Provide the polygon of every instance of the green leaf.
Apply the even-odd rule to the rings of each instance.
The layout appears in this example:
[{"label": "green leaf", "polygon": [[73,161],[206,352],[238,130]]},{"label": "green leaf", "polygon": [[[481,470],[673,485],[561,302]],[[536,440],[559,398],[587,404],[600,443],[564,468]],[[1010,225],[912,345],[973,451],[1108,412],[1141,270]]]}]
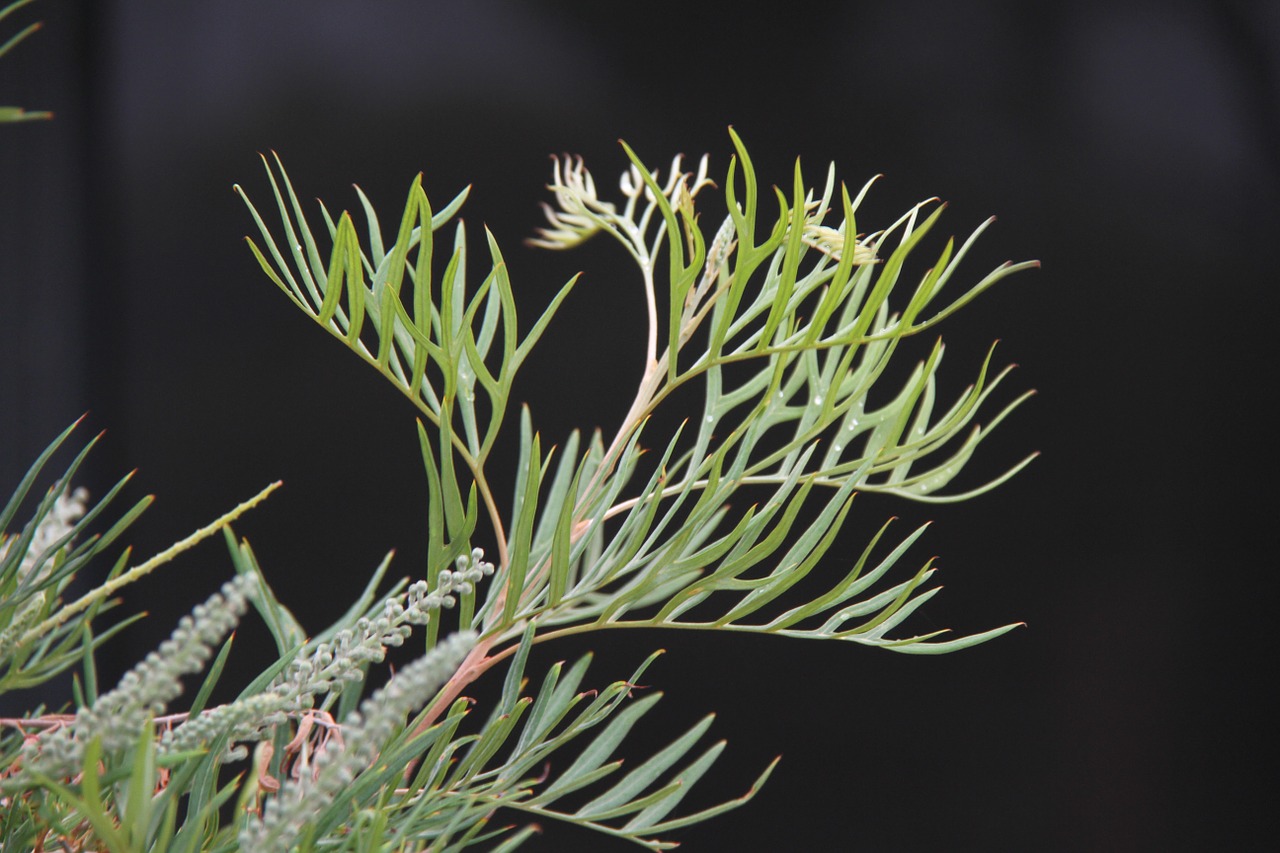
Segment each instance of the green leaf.
[{"label": "green leaf", "polygon": [[662,694],[657,693],[642,698],[627,706],[613,718],[603,731],[593,739],[573,763],[531,802],[551,802],[568,792],[576,781],[597,770],[608,761],[637,721],[661,698]]},{"label": "green leaf", "polygon": [[113,819],[107,812],[98,769],[103,757],[100,739],[94,738],[86,745],[82,766],[81,789],[85,798],[77,800],[68,793],[60,793],[60,798],[65,800],[79,810],[93,827],[95,833],[111,853],[131,853],[127,835],[117,828]]},{"label": "green leaf", "polygon": [[719,741],[701,755],[668,783],[668,789],[673,789],[670,794],[645,808],[623,827],[624,831],[638,833],[649,829],[677,807],[686,795],[718,758],[726,746],[726,741]]},{"label": "green leaf", "polygon": [[638,795],[655,782],[657,778],[682,758],[702,736],[714,720],[714,714],[708,715],[679,738],[626,775],[608,790],[583,806],[576,812],[577,816],[595,820],[602,820],[616,808],[630,803]]},{"label": "green leaf", "polygon": [[748,791],[741,797],[698,812],[649,826],[645,830],[646,834],[652,835],[663,834],[672,830],[700,823],[740,807],[753,799],[768,779],[780,759],[776,757],[753,783]]},{"label": "green leaf", "polygon": [[[540,437],[535,434],[532,439],[523,476],[517,484],[518,488],[510,558],[505,580],[502,619],[504,625],[512,623],[522,599],[533,587],[525,587],[529,569],[533,527],[537,512],[538,495],[545,466],[540,454]],[[543,580],[535,576],[531,583],[538,584]]]},{"label": "green leaf", "polygon": [[[5,531],[9,529],[17,509],[25,499],[28,492],[50,457],[56,452],[85,417],[83,415],[61,432],[40,454],[24,475],[0,514],[0,531]],[[93,446],[101,436],[101,433],[88,443],[86,449]]]}]

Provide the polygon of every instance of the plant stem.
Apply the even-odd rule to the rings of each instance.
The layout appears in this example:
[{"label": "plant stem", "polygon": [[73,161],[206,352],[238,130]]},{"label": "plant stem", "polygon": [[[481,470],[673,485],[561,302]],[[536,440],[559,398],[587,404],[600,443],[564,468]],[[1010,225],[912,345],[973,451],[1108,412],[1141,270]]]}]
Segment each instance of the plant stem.
[{"label": "plant stem", "polygon": [[253,497],[242,503],[207,526],[203,527],[141,564],[108,581],[62,609],[26,632],[20,640],[19,645],[35,641],[56,629],[76,614],[87,609],[95,603],[108,597],[117,590],[139,579],[229,525],[241,515],[261,502],[283,484],[276,480]]}]

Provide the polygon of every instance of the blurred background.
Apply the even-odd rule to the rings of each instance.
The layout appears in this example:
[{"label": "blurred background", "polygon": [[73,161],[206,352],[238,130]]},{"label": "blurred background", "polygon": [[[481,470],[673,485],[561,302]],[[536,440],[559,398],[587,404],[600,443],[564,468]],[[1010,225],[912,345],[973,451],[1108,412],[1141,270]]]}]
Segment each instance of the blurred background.
[{"label": "blurred background", "polygon": [[[128,537],[140,558],[155,553],[278,478],[286,487],[237,525],[306,626],[318,630],[343,611],[387,549],[397,549],[394,574],[421,572],[425,492],[411,409],[395,391],[300,315],[261,273],[241,239],[254,225],[231,186],[239,182],[261,206],[271,198],[257,152],[279,151],[302,198],[321,197],[332,210],[358,206],[354,181],[392,223],[416,172],[437,205],[472,184],[464,219],[491,228],[506,253],[523,316],[530,319],[573,272],[586,272],[516,387],[548,444],[577,428],[616,427],[642,369],[643,304],[637,275],[617,247],[600,242],[563,255],[528,248],[554,151],[582,154],[603,187],[623,168],[622,137],[654,166],[709,151],[714,176],[728,165],[730,123],[746,140],[762,182],[787,184],[797,154],[815,183],[832,160],[851,187],[883,172],[858,223],[877,229],[923,197],[948,200],[941,231],[964,236],[991,214],[999,217],[966,266],[971,282],[1002,261],[1040,258],[1044,269],[1011,278],[944,325],[943,391],[960,394],[997,337],[996,363],[1018,362],[996,406],[1028,387],[1040,391],[977,454],[974,482],[1037,450],[1044,454],[1010,484],[965,505],[921,506],[869,494],[855,501],[845,548],[829,556],[835,574],[891,514],[902,532],[933,519],[912,565],[938,553],[946,588],[909,626],[975,631],[1017,620],[1028,627],[970,652],[937,658],[905,657],[848,644],[697,635],[600,636],[540,649],[537,666],[595,649],[594,683],[624,679],[654,647],[670,650],[645,676],[668,697],[625,751],[638,759],[713,710],[731,746],[694,803],[737,796],[775,754],[784,756],[768,787],[747,808],[679,835],[688,850],[1258,850],[1272,826],[1273,730],[1261,697],[1269,680],[1264,584],[1272,575],[1270,467],[1260,459],[1276,377],[1270,332],[1280,174],[1280,5],[1269,2],[811,2],[800,4],[529,2],[152,2],[40,0],[11,27],[43,19],[46,28],[0,63],[0,102],[56,112],[55,120],[0,129],[0,480],[6,492],[54,435],[87,410],[80,440],[107,429],[85,478],[96,494],[137,466],[129,497],[159,496]],[[152,616],[107,652],[118,673],[147,651],[232,569],[215,540],[126,593],[124,606]],[[549,827],[529,850],[629,850],[581,832]],[[247,625],[241,637],[250,649],[267,635]]]}]

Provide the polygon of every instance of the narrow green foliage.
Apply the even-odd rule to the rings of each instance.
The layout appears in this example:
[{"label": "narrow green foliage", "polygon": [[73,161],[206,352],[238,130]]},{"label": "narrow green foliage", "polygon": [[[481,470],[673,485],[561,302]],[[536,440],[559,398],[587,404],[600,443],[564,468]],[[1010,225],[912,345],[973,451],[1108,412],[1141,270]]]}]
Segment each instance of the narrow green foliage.
[{"label": "narrow green foliage", "polygon": [[[634,312],[647,326],[631,404],[620,423],[545,445],[529,406],[519,406],[511,500],[495,494],[488,469],[512,410],[515,378],[577,280],[565,284],[531,325],[521,329],[513,281],[495,236],[486,230],[478,261],[459,213],[466,189],[437,211],[416,175],[398,217],[383,219],[362,190],[352,211],[305,210],[278,156],[262,157],[274,207],[271,224],[237,186],[258,231],[247,246],[265,275],[308,317],[392,384],[416,408],[418,453],[426,477],[425,562],[417,578],[389,578],[389,553],[341,618],[318,632],[303,626],[276,594],[250,546],[229,525],[276,486],[132,569],[128,549],[113,557],[104,582],[69,605],[61,596],[91,560],[113,545],[151,501],[143,499],[110,521],[106,511],[128,476],[94,504],[71,486],[88,446],[42,496],[34,488],[71,428],[41,455],[0,512],[0,693],[34,686],[78,664],[74,715],[33,714],[0,730],[1,847],[125,851],[514,851],[550,822],[562,822],[658,851],[675,846],[670,834],[747,803],[770,775],[776,760],[738,798],[692,812],[684,802],[726,747],[706,740],[715,718],[707,714],[651,754],[623,761],[661,695],[638,686],[657,652],[625,680],[587,690],[590,655],[531,674],[537,644],[588,631],[639,629],[733,632],[853,643],[912,654],[940,654],[974,646],[1012,630],[1013,624],[956,637],[906,629],[911,616],[937,593],[935,561],[909,557],[925,526],[891,537],[888,522],[851,549],[846,538],[860,491],[937,504],[975,497],[1010,479],[1031,457],[984,483],[963,479],[978,446],[1028,394],[987,406],[1010,371],[992,366],[993,348],[966,389],[949,398],[942,389],[943,342],[924,340],[911,370],[900,351],[1000,280],[1035,263],[1003,264],[964,289],[950,284],[989,219],[964,239],[930,249],[945,206],[925,200],[879,232],[859,233],[856,216],[873,182],[852,194],[830,168],[815,187],[797,159],[785,189],[763,190],[744,143],[731,128],[732,153],[719,189],[704,157],[688,172],[678,156],[660,171],[629,147],[617,198],[605,199],[580,158],[555,161],[546,225],[529,243],[564,250],[603,232],[620,244],[638,270]],[[235,577],[112,690],[100,694],[93,651],[129,620],[98,630],[91,621],[114,605],[115,591],[221,530]],[[250,602],[270,632],[275,657],[229,701],[214,703],[237,646],[227,634]],[[503,664],[501,695],[484,707],[464,697],[469,684]],[[650,416],[690,397],[682,389],[702,391],[685,420],[664,436]],[[717,223],[705,222],[705,193],[722,189],[728,212]],[[413,642],[413,659],[387,673],[390,650]],[[179,677],[203,674],[184,706]]]},{"label": "narrow green foliage", "polygon": [[[439,432],[442,445],[427,466],[438,465],[446,517],[455,534],[465,515],[460,496],[470,489],[455,466],[455,455],[472,482],[494,528],[499,551],[505,559],[507,534],[483,470],[499,434],[516,373],[574,282],[567,284],[522,340],[511,283],[496,242],[489,236],[489,271],[478,286],[469,284],[466,230],[459,220],[449,251],[441,253],[434,235],[453,219],[468,193],[464,190],[440,211],[434,213],[417,175],[411,184],[394,243],[387,249],[370,201],[360,192],[370,237],[362,246],[351,215],[344,211],[335,222],[326,209],[320,208],[331,245],[329,265],[323,264],[317,237],[299,203],[291,182],[277,156],[273,166],[263,158],[282,222],[284,250],[245,193],[237,186],[259,229],[262,247],[251,238],[247,243],[264,272],[299,308],[392,382]],[[481,429],[477,384],[488,407],[488,419]],[[438,276],[433,265],[442,254],[446,262]]]},{"label": "narrow green foliage", "polygon": [[[0,106],[0,123],[8,123],[52,119],[54,113],[46,111],[31,111],[20,107]],[[29,24],[0,43],[0,58],[2,58],[23,41],[40,29],[43,24],[39,22]],[[16,0],[0,9],[0,23],[26,5],[34,0]]]},{"label": "narrow green foliage", "polygon": [[[73,489],[70,485],[98,437],[87,443],[35,506],[32,516],[15,534],[7,533],[51,457],[61,448],[79,421],[50,443],[27,472],[0,514],[0,693],[33,687],[80,663],[88,653],[126,626],[128,620],[96,635],[87,629],[93,619],[114,605],[103,595],[75,611],[66,607],[62,597],[80,572],[113,544],[153,501],[149,495],[131,506],[102,533],[88,533],[132,477],[126,475],[95,504],[88,505],[85,491]],[[123,569],[127,554],[120,557],[110,575],[117,578]]]}]

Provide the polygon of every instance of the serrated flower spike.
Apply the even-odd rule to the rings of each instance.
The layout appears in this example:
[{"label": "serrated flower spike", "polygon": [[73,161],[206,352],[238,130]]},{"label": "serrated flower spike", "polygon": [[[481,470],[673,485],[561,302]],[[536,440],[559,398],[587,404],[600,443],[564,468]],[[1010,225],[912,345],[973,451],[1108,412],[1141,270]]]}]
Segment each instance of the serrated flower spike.
[{"label": "serrated flower spike", "polygon": [[108,755],[122,753],[134,745],[147,718],[161,713],[182,691],[181,678],[204,669],[215,649],[239,622],[255,589],[256,580],[250,575],[239,575],[182,618],[170,637],[140,663],[122,677],[116,688],[100,697],[90,706],[80,708],[70,724],[27,742],[23,749],[23,766],[53,778],[68,777],[80,769],[87,745],[94,739],[100,739],[102,749]]},{"label": "serrated flower spike", "polygon": [[581,158],[566,154],[562,158],[553,158],[553,178],[547,188],[554,193],[557,208],[543,202],[541,206],[551,227],[537,229],[538,236],[527,241],[530,245],[552,249],[565,249],[579,245],[600,230],[602,217],[616,216],[616,206],[599,199],[593,178]]},{"label": "serrated flower spike", "polygon": [[336,800],[379,755],[379,751],[404,723],[407,714],[424,704],[453,673],[475,643],[476,634],[464,632],[449,636],[430,652],[401,669],[385,686],[370,696],[344,722],[344,748],[340,751],[325,751],[316,756],[311,776],[304,774],[286,784],[278,794],[267,802],[261,818],[246,824],[239,837],[240,849],[246,853],[286,850],[310,822],[315,820],[329,804]]},{"label": "serrated flower spike", "polygon": [[[805,222],[803,242],[809,246],[839,262],[845,250],[846,238],[843,230],[810,222]],[[852,264],[856,266],[875,263],[879,260],[873,246],[861,240],[855,240]]]},{"label": "serrated flower spike", "polygon": [[[645,237],[657,208],[656,197],[647,186],[639,169],[633,164],[620,175],[619,187],[626,200],[620,213],[615,204],[600,199],[594,180],[581,157],[564,156],[554,160],[552,181],[548,186],[555,196],[556,207],[543,203],[542,208],[552,228],[537,228],[537,236],[527,241],[529,245],[552,249],[567,249],[577,246],[601,230],[609,230],[627,246],[633,255],[656,255],[656,245],[650,248]],[[671,205],[692,217],[694,198],[701,189],[714,183],[708,178],[708,156],[703,154],[695,173],[682,172],[683,155],[675,155],[665,183],[661,184],[662,194]],[[655,170],[652,177],[659,179],[659,170]],[[640,209],[642,198],[646,204]]]},{"label": "serrated flower spike", "polygon": [[[20,581],[27,579],[46,550],[73,531],[76,522],[85,514],[89,495],[86,489],[80,487],[73,490],[66,490],[57,496],[48,514],[40,521],[22,558],[17,576]],[[5,559],[18,537],[0,531],[0,560]],[[43,576],[51,567],[51,561],[45,561],[40,572]]]}]

